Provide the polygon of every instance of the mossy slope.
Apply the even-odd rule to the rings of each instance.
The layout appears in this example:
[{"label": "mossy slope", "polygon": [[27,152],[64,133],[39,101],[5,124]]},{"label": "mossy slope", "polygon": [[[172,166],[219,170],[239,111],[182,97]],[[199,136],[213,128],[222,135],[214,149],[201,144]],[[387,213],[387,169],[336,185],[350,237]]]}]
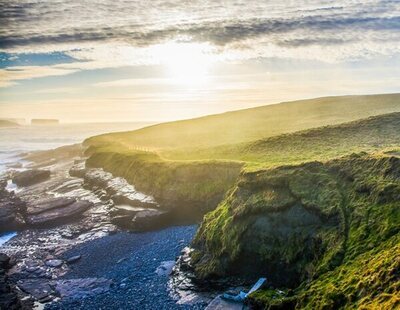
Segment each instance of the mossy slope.
[{"label": "mossy slope", "polygon": [[216,210],[206,216],[193,243],[194,248],[193,261],[197,275],[202,278],[241,276],[252,278],[266,275],[271,284],[278,287],[295,289],[292,297],[275,298],[267,291],[262,291],[252,296],[252,302],[256,305],[267,308],[271,306],[288,308],[333,309],[340,307],[355,308],[361,306],[371,307],[375,304],[396,304],[399,291],[399,277],[400,185],[400,159],[392,156],[359,154],[325,162],[312,162],[296,166],[286,166],[242,174],[235,186]]}]

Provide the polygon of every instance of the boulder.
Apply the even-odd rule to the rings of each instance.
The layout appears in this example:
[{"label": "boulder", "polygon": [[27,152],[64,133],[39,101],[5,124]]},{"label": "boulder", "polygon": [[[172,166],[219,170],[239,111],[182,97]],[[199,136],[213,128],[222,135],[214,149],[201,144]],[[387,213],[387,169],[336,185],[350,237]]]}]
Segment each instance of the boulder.
[{"label": "boulder", "polygon": [[38,199],[37,199],[27,204],[27,208],[26,213],[29,215],[33,215],[45,212],[54,209],[65,207],[72,204],[72,203],[76,202],[76,200],[72,198],[58,197],[46,197]]},{"label": "boulder", "polygon": [[50,177],[50,171],[48,170],[36,169],[31,169],[33,170],[28,170],[21,172],[16,173],[13,177],[12,179],[13,183],[14,183],[19,186],[27,186],[42,182]]},{"label": "boulder", "polygon": [[17,230],[21,228],[24,224],[23,218],[21,215],[25,210],[25,203],[20,200],[17,196],[15,196],[14,192],[8,192],[5,188],[7,183],[5,181],[1,181],[0,184],[0,232],[4,232],[8,231]]},{"label": "boulder", "polygon": [[6,254],[0,253],[0,309],[14,310],[15,309],[21,309],[21,304],[18,298],[17,290],[15,288],[10,282],[6,274],[7,271],[10,267],[10,258]]},{"label": "boulder", "polygon": [[83,162],[78,162],[80,163],[76,163],[70,168],[69,172],[70,176],[81,178],[84,178],[86,172],[85,163]]},{"label": "boulder", "polygon": [[128,205],[123,205],[121,206],[115,206],[112,210],[110,214],[112,223],[120,227],[134,231],[146,231],[151,230],[158,229],[167,225],[170,218],[170,212],[158,209],[132,207]]},{"label": "boulder", "polygon": [[81,259],[81,255],[76,255],[71,257],[70,257],[66,259],[66,261],[68,264],[72,264],[76,262]]},{"label": "boulder", "polygon": [[145,209],[147,210],[140,211],[136,213],[131,222],[131,230],[136,231],[144,231],[158,229],[163,227],[168,224],[169,216],[169,212],[161,210],[153,209]]},{"label": "boulder", "polygon": [[50,267],[57,268],[61,267],[63,265],[64,261],[59,259],[50,259],[45,262],[46,265]]},{"label": "boulder", "polygon": [[90,208],[93,204],[92,202],[84,200],[80,200],[82,201],[77,201],[69,204],[43,211],[37,214],[27,214],[25,219],[27,224],[34,226],[46,226],[51,225],[69,220],[81,214]]},{"label": "boulder", "polygon": [[54,285],[55,289],[59,295],[63,298],[75,299],[79,299],[98,294],[108,292],[112,284],[111,280],[103,278],[83,278],[81,279],[76,279],[60,280],[55,282]]},{"label": "boulder", "polygon": [[9,267],[10,257],[7,255],[3,253],[0,253],[0,269],[7,269]]},{"label": "boulder", "polygon": [[20,289],[26,293],[32,295],[35,299],[41,301],[39,300],[47,299],[50,295],[54,294],[54,292],[50,284],[49,280],[43,279],[26,279],[22,280],[20,280],[17,284]]}]

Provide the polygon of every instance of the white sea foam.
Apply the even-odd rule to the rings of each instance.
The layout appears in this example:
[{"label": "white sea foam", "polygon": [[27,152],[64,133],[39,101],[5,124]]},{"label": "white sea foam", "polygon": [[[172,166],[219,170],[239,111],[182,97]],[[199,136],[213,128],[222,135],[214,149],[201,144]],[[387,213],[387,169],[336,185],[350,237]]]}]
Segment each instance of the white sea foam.
[{"label": "white sea foam", "polygon": [[15,232],[10,232],[0,235],[0,247],[15,236],[18,234]]}]

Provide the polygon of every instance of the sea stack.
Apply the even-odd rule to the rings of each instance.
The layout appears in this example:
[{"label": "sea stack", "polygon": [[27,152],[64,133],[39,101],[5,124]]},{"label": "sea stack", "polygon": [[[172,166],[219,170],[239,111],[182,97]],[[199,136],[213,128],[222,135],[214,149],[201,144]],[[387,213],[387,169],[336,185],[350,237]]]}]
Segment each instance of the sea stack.
[{"label": "sea stack", "polygon": [[32,119],[31,121],[31,125],[57,125],[59,124],[59,120],[57,119]]}]

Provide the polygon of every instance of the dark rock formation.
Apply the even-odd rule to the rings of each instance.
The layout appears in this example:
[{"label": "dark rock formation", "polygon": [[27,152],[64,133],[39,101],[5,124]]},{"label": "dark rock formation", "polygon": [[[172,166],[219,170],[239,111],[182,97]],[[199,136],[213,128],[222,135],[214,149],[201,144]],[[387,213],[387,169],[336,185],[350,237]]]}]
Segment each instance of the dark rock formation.
[{"label": "dark rock formation", "polygon": [[50,259],[45,262],[46,265],[50,267],[57,268],[61,267],[64,263],[65,262],[59,259]]},{"label": "dark rock formation", "polygon": [[24,225],[24,221],[20,213],[25,211],[25,203],[20,200],[17,196],[15,196],[14,192],[9,192],[5,189],[7,184],[3,179],[0,183],[0,232],[2,232],[20,229]]},{"label": "dark rock formation", "polygon": [[76,200],[72,198],[56,197],[58,198],[52,197],[46,197],[42,198],[36,199],[29,203],[28,202],[26,213],[28,215],[34,215],[45,212],[55,209],[65,207],[75,202]]},{"label": "dark rock formation", "polygon": [[25,216],[26,223],[33,226],[48,227],[46,226],[62,223],[75,217],[81,214],[90,208],[93,204],[92,202],[84,200],[76,201],[74,199],[60,198],[49,199],[44,202],[44,207],[40,204],[32,206],[28,204],[28,209],[31,212],[27,212]]},{"label": "dark rock formation", "polygon": [[50,176],[50,170],[33,169],[21,172],[15,174],[12,179],[13,183],[14,183],[19,186],[27,186],[35,184],[43,181],[49,178]]},{"label": "dark rock formation", "polygon": [[59,295],[63,298],[75,299],[79,299],[107,292],[110,288],[112,284],[112,280],[103,278],[85,278],[81,279],[72,279],[55,281],[54,284],[55,289]]},{"label": "dark rock formation", "polygon": [[9,281],[6,272],[10,267],[10,258],[6,254],[0,253],[0,309],[5,309],[10,310],[19,309],[23,308],[18,298],[17,292],[16,290]]},{"label": "dark rock formation", "polygon": [[155,200],[150,196],[136,191],[135,187],[127,183],[125,179],[119,177],[115,178],[112,174],[100,169],[85,169],[83,163],[78,163],[69,170],[70,175],[83,177],[85,187],[89,188],[97,194],[103,201],[111,199],[114,205],[110,213],[112,222],[120,227],[134,231],[143,231],[162,228],[171,223],[174,219],[170,211],[159,209]]}]

